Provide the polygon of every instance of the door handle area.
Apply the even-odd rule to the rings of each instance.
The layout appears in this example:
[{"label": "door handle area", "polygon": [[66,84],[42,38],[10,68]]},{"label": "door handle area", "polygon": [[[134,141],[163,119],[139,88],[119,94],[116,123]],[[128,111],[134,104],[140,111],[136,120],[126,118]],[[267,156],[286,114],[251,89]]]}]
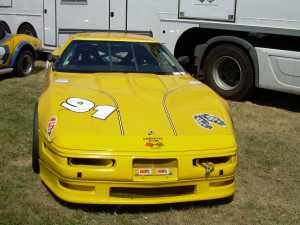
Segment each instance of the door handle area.
[{"label": "door handle area", "polygon": [[44,9],[44,14],[47,14],[48,10],[47,12],[47,9]]},{"label": "door handle area", "polygon": [[110,17],[114,17],[115,13],[113,11],[111,12],[110,13]]}]

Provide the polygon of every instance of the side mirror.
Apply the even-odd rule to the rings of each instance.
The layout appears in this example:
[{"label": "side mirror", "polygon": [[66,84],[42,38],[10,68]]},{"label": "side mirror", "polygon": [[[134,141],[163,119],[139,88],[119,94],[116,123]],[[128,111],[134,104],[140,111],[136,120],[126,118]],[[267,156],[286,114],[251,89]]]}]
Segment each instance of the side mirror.
[{"label": "side mirror", "polygon": [[62,49],[58,48],[56,49],[51,53],[49,53],[47,57],[47,61],[54,63],[61,55],[61,50]]},{"label": "side mirror", "polygon": [[50,52],[47,56],[47,61],[53,63],[59,58],[59,56],[51,54]]},{"label": "side mirror", "polygon": [[190,63],[190,59],[189,56],[181,56],[177,59],[181,66],[185,67],[184,68],[188,67]]}]

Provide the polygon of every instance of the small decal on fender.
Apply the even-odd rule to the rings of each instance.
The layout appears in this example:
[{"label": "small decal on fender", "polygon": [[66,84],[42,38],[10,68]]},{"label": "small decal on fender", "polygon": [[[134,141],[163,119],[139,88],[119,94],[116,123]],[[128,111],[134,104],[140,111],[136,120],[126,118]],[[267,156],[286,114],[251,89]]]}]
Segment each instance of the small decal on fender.
[{"label": "small decal on fender", "polygon": [[224,120],[216,116],[211,115],[206,113],[202,114],[195,115],[193,116],[197,124],[202,127],[208,129],[213,129],[213,125],[212,123],[216,124],[222,127],[225,127],[226,125]]},{"label": "small decal on fender", "polygon": [[69,83],[69,80],[65,79],[57,79],[56,78],[55,83],[66,84],[64,83]]},{"label": "small decal on fender", "polygon": [[57,123],[57,118],[56,116],[52,116],[49,121],[48,124],[47,131],[48,141],[51,137],[51,135],[53,130]]},{"label": "small decal on fender", "polygon": [[145,144],[146,147],[155,148],[159,148],[163,146],[164,144],[162,143],[163,139],[164,138],[158,137],[147,137],[143,139],[146,143]]},{"label": "small decal on fender", "polygon": [[202,85],[203,83],[199,81],[193,80],[188,82],[190,83],[188,84],[195,85]]}]

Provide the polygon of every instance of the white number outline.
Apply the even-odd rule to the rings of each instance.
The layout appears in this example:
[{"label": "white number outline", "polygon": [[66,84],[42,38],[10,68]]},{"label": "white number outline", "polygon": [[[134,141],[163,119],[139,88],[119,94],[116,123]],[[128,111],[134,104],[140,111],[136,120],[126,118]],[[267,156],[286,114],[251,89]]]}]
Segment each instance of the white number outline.
[{"label": "white number outline", "polygon": [[[67,99],[60,105],[64,108],[72,112],[79,113],[85,113],[93,110],[97,111],[92,114],[92,117],[95,118],[102,120],[106,120],[111,114],[117,110],[118,109],[114,106],[108,105],[95,105],[95,103],[89,100],[75,97],[72,97]],[[80,101],[81,103],[82,101],[82,105],[78,105]],[[83,104],[85,104],[85,107],[83,107],[82,108]],[[74,103],[77,101],[77,102],[75,105]],[[82,107],[81,109],[78,108]]]},{"label": "white number outline", "polygon": [[[70,98],[69,98],[66,100],[61,104],[64,108],[69,110],[70,111],[78,113],[84,113],[89,111],[96,106],[95,105],[93,102],[92,102],[88,100],[74,97]],[[78,102],[77,103],[78,105],[80,101],[81,102],[83,103],[82,106],[76,106],[75,102],[72,102],[73,100]],[[83,107],[84,102],[85,103],[90,105],[85,108],[86,109],[81,108],[81,110],[78,108],[81,107]]]}]

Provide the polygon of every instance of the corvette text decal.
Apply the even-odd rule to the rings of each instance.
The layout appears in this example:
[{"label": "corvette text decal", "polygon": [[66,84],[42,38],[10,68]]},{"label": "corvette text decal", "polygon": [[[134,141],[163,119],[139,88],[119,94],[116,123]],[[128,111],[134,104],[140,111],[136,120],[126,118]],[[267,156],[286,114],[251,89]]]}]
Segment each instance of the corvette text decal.
[{"label": "corvette text decal", "polygon": [[92,102],[88,100],[79,98],[70,98],[68,99],[62,103],[62,107],[69,110],[73,112],[80,113],[84,113],[89,111],[93,109],[95,111],[92,115],[92,117],[103,120],[107,119],[116,109],[116,107],[111,106],[107,105],[97,106]]},{"label": "corvette text decal", "polygon": [[206,113],[202,114],[195,115],[193,116],[198,125],[202,127],[207,129],[211,129],[213,128],[213,124],[216,124],[220,126],[225,127],[226,125],[224,120],[216,116],[210,115]]}]

